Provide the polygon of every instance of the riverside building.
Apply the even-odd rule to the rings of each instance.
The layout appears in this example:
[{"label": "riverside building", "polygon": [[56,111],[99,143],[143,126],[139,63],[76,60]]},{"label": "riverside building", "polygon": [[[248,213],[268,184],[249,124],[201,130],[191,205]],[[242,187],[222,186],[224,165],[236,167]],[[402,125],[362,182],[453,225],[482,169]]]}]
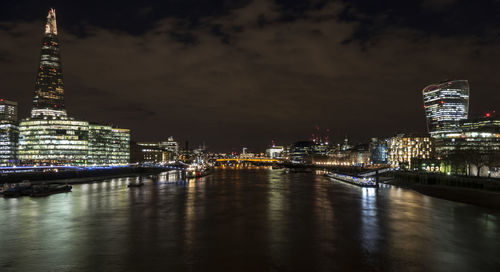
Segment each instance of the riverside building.
[{"label": "riverside building", "polygon": [[[453,171],[463,174],[479,176],[500,176],[500,116],[487,114],[486,116],[477,118],[467,119],[460,122],[460,130],[456,132],[446,133],[440,140],[440,156],[448,161],[448,166],[447,171]],[[453,169],[452,165],[458,165],[458,169]],[[459,168],[462,164],[462,169]]]},{"label": "riverside building", "polygon": [[17,145],[19,132],[17,124],[17,102],[9,101],[4,99],[0,99],[0,166],[12,166],[17,164]]},{"label": "riverside building", "polygon": [[470,174],[479,174],[484,165],[486,173],[480,175],[491,175],[491,169],[493,166],[500,165],[500,119],[494,112],[478,118],[468,118],[469,96],[469,86],[467,80],[455,80],[431,85],[423,89],[424,106],[426,114],[428,129],[431,136],[437,159],[443,160],[442,171],[449,173]]},{"label": "riverside building", "polygon": [[386,139],[376,138],[372,138],[369,144],[370,156],[371,164],[387,164],[388,148],[388,142]]},{"label": "riverside building", "polygon": [[111,154],[109,157],[109,163],[107,164],[114,165],[125,165],[129,163],[130,159],[130,130],[121,128],[112,128],[112,133]]},{"label": "riverside building", "polygon": [[[31,116],[21,121],[19,125],[19,140],[18,157],[21,165],[85,165],[90,164],[95,165],[124,164],[128,163],[128,155],[123,154],[128,151],[128,142],[130,138],[130,132],[126,130],[111,133],[111,141],[107,141],[96,136],[96,128],[85,121],[76,120],[67,115],[64,100],[64,88],[55,10],[50,9],[48,14],[42,41],[41,56],[35,86]],[[115,137],[121,138],[114,142]],[[127,136],[122,135],[128,132]],[[109,148],[110,152],[106,153]]]},{"label": "riverside building", "polygon": [[130,131],[127,129],[114,128],[111,126],[95,124],[89,124],[89,143],[88,158],[87,165],[125,165],[129,163],[130,157]]},{"label": "riverside building", "polygon": [[460,121],[468,118],[469,102],[469,85],[467,80],[452,80],[429,85],[423,89],[423,96],[427,125],[429,133],[433,138],[439,138],[444,133],[454,132],[458,130]]},{"label": "riverside building", "polygon": [[179,146],[172,136],[167,138],[167,140],[159,142],[140,142],[136,143],[136,148],[137,150],[135,156],[134,161],[144,163],[166,163],[170,161],[176,160],[179,153]]},{"label": "riverside building", "polygon": [[432,147],[431,139],[429,137],[416,135],[399,134],[394,137],[390,138],[388,142],[388,163],[392,166],[390,167],[399,168],[397,167],[403,168],[412,169],[412,159],[428,159],[431,157]]}]

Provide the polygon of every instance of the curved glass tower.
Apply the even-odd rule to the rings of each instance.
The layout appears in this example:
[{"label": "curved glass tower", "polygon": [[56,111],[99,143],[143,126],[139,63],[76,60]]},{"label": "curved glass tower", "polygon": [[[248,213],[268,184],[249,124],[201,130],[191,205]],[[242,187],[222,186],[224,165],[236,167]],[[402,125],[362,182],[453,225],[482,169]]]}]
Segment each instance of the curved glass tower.
[{"label": "curved glass tower", "polygon": [[459,121],[468,118],[469,100],[469,85],[467,80],[452,80],[430,85],[423,89],[423,97],[428,131],[432,137],[440,137],[441,134],[458,131],[459,127]]}]

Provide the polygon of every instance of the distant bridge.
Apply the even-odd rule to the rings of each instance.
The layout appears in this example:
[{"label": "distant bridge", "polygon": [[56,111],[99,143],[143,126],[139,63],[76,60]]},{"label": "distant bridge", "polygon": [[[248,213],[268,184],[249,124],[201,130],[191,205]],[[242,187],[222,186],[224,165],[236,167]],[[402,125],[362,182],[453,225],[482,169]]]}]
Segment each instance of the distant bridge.
[{"label": "distant bridge", "polygon": [[238,163],[243,162],[257,162],[270,163],[279,162],[280,160],[268,158],[229,158],[227,159],[216,159],[216,162],[234,162]]}]

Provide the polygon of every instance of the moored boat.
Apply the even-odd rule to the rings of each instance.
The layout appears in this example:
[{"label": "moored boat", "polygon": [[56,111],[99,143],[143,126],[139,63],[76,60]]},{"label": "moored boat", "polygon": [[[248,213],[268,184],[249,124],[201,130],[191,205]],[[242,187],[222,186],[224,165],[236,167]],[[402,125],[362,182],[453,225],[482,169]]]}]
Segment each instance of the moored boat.
[{"label": "moored boat", "polygon": [[133,187],[140,187],[144,185],[144,182],[141,181],[137,183],[131,183],[126,186],[130,188]]},{"label": "moored boat", "polygon": [[197,178],[205,176],[210,174],[211,167],[209,165],[202,163],[191,163],[185,170],[185,174],[186,178]]},{"label": "moored boat", "polygon": [[351,184],[362,187],[366,187],[370,188],[379,187],[373,178],[360,178],[352,176],[340,174],[336,174],[336,173],[331,172],[324,175],[327,176],[336,180],[337,180]]},{"label": "moored boat", "polygon": [[30,195],[32,197],[43,197],[58,193],[71,192],[73,186],[69,185],[60,185],[52,184],[48,185],[46,184],[42,184],[40,185],[34,185],[32,188]]},{"label": "moored boat", "polygon": [[8,198],[24,196],[30,195],[32,190],[32,187],[30,182],[26,180],[20,183],[15,183],[9,184],[5,183],[3,186],[3,197]]}]

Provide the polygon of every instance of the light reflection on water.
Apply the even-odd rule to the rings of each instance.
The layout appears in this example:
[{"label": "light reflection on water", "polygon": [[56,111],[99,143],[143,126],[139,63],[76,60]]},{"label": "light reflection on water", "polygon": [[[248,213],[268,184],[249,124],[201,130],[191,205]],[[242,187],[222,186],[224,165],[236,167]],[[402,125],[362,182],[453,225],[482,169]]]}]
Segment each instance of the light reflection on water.
[{"label": "light reflection on water", "polygon": [[141,178],[146,184],[139,188],[126,188],[130,182],[137,182],[136,178],[120,178],[98,183],[75,185],[73,192],[40,198],[0,199],[1,220],[0,225],[0,271],[162,271],[166,270],[223,271],[254,271],[265,270],[310,271],[352,270],[363,271],[491,271],[500,266],[497,256],[500,251],[500,212],[429,197],[404,189],[387,186],[378,189],[360,188],[331,180],[320,175],[301,173],[287,174],[282,171],[268,168],[216,170],[212,175],[199,179],[183,179],[179,172],[170,172]]},{"label": "light reflection on water", "polygon": [[361,224],[362,244],[365,249],[369,252],[375,252],[377,248],[377,240],[379,236],[379,229],[377,213],[377,188],[361,188],[361,199],[362,204],[361,209]]}]

